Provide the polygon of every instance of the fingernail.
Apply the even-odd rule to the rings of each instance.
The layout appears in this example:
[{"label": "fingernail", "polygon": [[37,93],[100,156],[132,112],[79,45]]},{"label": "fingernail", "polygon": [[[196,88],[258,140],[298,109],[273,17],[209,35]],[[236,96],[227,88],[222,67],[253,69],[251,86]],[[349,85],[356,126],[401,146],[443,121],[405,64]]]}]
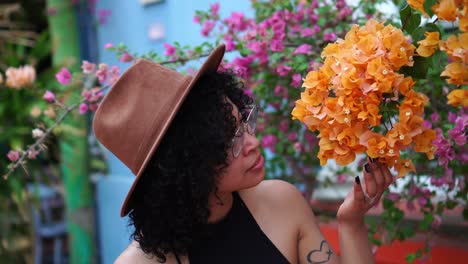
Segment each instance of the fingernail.
[{"label": "fingernail", "polygon": [[370,167],[368,163],[367,162],[364,166],[366,172],[369,173],[370,173]]},{"label": "fingernail", "polygon": [[355,178],[355,182],[360,185],[360,181],[359,176],[356,176]]},{"label": "fingernail", "polygon": [[369,158],[372,163],[375,163],[377,159],[373,158]]}]

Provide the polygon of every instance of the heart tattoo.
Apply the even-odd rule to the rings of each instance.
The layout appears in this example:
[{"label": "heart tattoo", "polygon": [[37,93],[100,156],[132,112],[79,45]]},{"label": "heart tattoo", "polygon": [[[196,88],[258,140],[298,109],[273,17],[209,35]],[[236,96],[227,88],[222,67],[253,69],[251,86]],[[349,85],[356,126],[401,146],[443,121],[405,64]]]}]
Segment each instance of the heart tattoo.
[{"label": "heart tattoo", "polygon": [[307,258],[308,263],[313,264],[320,264],[325,263],[329,261],[333,253],[329,245],[326,240],[323,240],[320,245],[320,249],[318,250],[313,250],[308,253]]}]

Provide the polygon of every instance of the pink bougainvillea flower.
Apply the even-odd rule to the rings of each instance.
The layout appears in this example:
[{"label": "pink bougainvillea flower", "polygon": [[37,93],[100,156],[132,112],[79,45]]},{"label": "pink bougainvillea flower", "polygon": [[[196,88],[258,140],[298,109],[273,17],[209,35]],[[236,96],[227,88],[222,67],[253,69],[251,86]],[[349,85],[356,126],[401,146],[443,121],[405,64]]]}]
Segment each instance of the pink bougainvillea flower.
[{"label": "pink bougainvillea flower", "polygon": [[294,73],[296,74],[293,74],[291,83],[290,85],[295,88],[298,88],[300,86],[302,79],[301,75],[298,73]]},{"label": "pink bougainvillea flower", "polygon": [[215,26],[216,25],[215,22],[207,20],[203,23],[201,33],[205,37],[209,35]]},{"label": "pink bougainvillea flower", "polygon": [[284,50],[284,47],[282,42],[278,40],[271,40],[270,45],[270,47],[271,51],[278,52],[280,52]]},{"label": "pink bougainvillea flower", "polygon": [[294,150],[299,153],[300,152],[302,151],[303,147],[301,143],[299,142],[295,142],[293,146]]},{"label": "pink bougainvillea flower", "polygon": [[93,111],[91,112],[96,112],[99,106],[99,105],[98,103],[94,103],[89,105],[89,110]]},{"label": "pink bougainvillea flower", "polygon": [[108,77],[109,77],[108,81],[110,85],[114,84],[118,79],[120,76],[120,68],[116,66],[112,66],[110,70],[109,69]]},{"label": "pink bougainvillea flower", "polygon": [[165,47],[164,55],[167,56],[173,56],[175,54],[176,48],[173,46],[167,43],[164,43],[164,49]]},{"label": "pink bougainvillea flower", "polygon": [[211,14],[211,18],[212,17],[214,18],[218,16],[220,5],[217,1],[216,3],[210,5]]},{"label": "pink bougainvillea flower", "polygon": [[277,141],[277,137],[271,134],[270,134],[263,137],[261,143],[263,148],[267,148],[274,152],[274,149]]},{"label": "pink bougainvillea flower", "polygon": [[310,28],[305,28],[301,30],[301,37],[306,37],[310,36],[314,34],[314,30],[313,30]]},{"label": "pink bougainvillea flower", "polygon": [[19,161],[20,155],[19,151],[14,150],[10,150],[7,155],[8,159],[13,162],[16,162],[18,159]]},{"label": "pink bougainvillea flower", "polygon": [[99,24],[101,24],[102,25],[107,23],[108,16],[109,17],[112,13],[112,11],[108,9],[100,9],[102,10],[98,10],[98,15],[97,13]]},{"label": "pink bougainvillea flower", "polygon": [[233,40],[231,35],[226,35],[224,38],[226,46],[226,51],[233,51],[236,47],[236,46]]},{"label": "pink bougainvillea flower", "polygon": [[110,49],[115,47],[114,46],[113,43],[109,43],[111,42],[107,43],[104,45],[105,50],[106,49]]},{"label": "pink bougainvillea flower", "polygon": [[134,60],[132,59],[134,59],[132,55],[131,56],[128,52],[124,52],[121,56],[119,60],[122,62],[130,62]]},{"label": "pink bougainvillea flower", "polygon": [[331,32],[327,33],[325,33],[324,37],[324,41],[331,42],[335,41],[337,37],[335,33]]},{"label": "pink bougainvillea flower", "polygon": [[28,151],[28,158],[32,160],[36,159],[36,158],[39,153],[40,152],[33,149],[32,149]]},{"label": "pink bougainvillea flower", "polygon": [[88,62],[87,60],[83,60],[81,68],[83,72],[83,73],[88,74],[93,73],[95,71],[96,65],[93,63]]},{"label": "pink bougainvillea flower", "polygon": [[283,65],[282,64],[278,66],[276,72],[279,74],[277,75],[283,76],[287,75],[290,72],[292,68],[290,66],[284,65]]},{"label": "pink bougainvillea flower", "polygon": [[43,98],[43,99],[49,102],[50,103],[54,102],[56,98],[55,99],[55,94],[52,92],[48,90],[44,93]]},{"label": "pink bougainvillea flower", "polygon": [[302,44],[293,51],[293,55],[304,54],[310,54],[312,46],[307,44]]},{"label": "pink bougainvillea flower", "polygon": [[88,110],[88,105],[85,103],[83,103],[79,105],[79,113],[81,114],[85,114]]},{"label": "pink bougainvillea flower", "polygon": [[100,65],[99,63],[98,69],[95,74],[95,75],[98,79],[99,83],[103,83],[107,80],[108,72],[108,65],[103,63],[101,63]]},{"label": "pink bougainvillea flower", "polygon": [[61,69],[55,76],[58,82],[63,85],[66,85],[70,83],[72,76],[70,72],[67,68],[63,67]]}]

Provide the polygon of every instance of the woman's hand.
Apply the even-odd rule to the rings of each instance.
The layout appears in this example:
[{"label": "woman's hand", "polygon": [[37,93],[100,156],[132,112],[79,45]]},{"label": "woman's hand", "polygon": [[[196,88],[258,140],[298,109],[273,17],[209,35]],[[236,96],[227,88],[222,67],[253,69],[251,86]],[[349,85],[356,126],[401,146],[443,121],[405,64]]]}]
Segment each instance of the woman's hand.
[{"label": "woman's hand", "polygon": [[337,212],[337,218],[339,223],[351,226],[362,226],[364,222],[364,216],[371,207],[378,203],[383,193],[393,181],[393,177],[388,168],[374,159],[368,158],[368,162],[364,166],[363,171],[366,189],[364,192],[363,187],[358,177],[356,177],[353,190],[351,190]]}]

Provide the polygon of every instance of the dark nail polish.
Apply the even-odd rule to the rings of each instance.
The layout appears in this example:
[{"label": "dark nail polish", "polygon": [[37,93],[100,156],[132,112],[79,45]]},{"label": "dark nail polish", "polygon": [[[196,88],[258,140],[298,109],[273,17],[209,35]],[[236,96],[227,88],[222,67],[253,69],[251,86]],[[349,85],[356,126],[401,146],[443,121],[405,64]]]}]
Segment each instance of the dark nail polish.
[{"label": "dark nail polish", "polygon": [[374,163],[378,160],[376,158],[369,158],[372,163]]},{"label": "dark nail polish", "polygon": [[364,166],[366,172],[369,173],[370,173],[370,167],[368,163],[367,162]]},{"label": "dark nail polish", "polygon": [[355,178],[355,182],[360,185],[360,181],[359,176],[356,176]]}]

